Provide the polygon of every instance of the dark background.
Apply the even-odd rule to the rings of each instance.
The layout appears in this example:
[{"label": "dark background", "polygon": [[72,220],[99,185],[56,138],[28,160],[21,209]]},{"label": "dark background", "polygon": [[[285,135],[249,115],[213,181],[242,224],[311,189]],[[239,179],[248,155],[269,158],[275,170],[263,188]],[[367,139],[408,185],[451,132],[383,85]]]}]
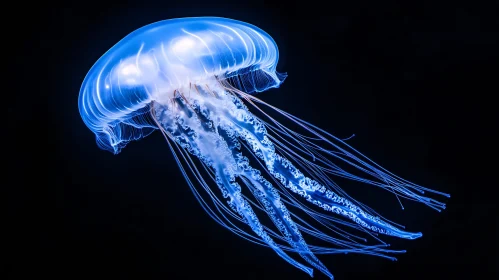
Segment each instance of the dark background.
[{"label": "dark background", "polygon": [[[490,5],[431,1],[365,1],[283,2],[139,1],[133,3],[74,1],[63,6],[47,3],[42,7],[19,7],[12,11],[20,22],[4,25],[9,39],[4,44],[15,49],[4,53],[5,59],[14,61],[4,96],[8,96],[8,145],[4,145],[7,165],[7,215],[3,253],[8,279],[80,279],[310,279],[307,275],[283,261],[272,250],[254,245],[237,237],[211,220],[198,204],[181,175],[159,132],[128,146],[117,156],[98,149],[93,135],[81,121],[77,106],[79,88],[87,72],[96,60],[120,39],[139,27],[163,19],[194,16],[219,16],[237,19],[257,25],[273,37],[280,48],[279,71],[288,73],[289,77],[281,87],[259,95],[262,99],[344,138],[356,133],[349,143],[386,168],[411,181],[452,194],[447,210],[437,213],[420,204],[407,204],[404,212],[395,204],[385,216],[408,226],[410,230],[424,232],[423,238],[412,241],[384,238],[396,248],[409,251],[395,262],[373,257],[354,255],[318,256],[338,279],[460,279],[464,278],[491,279],[496,267],[496,190],[498,186],[494,143],[497,132],[498,56],[498,26],[496,8]],[[374,201],[393,200],[387,193],[378,192]],[[315,279],[327,279],[316,270]]]}]

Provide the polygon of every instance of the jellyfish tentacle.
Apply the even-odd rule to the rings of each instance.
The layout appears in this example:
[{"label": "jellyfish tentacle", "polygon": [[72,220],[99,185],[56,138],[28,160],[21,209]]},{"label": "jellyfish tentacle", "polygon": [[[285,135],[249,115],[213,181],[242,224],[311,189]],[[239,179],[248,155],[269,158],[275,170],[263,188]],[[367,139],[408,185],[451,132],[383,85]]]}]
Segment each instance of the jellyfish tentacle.
[{"label": "jellyfish tentacle", "polygon": [[[162,129],[168,132],[173,140],[189,153],[199,158],[212,172],[214,180],[221,191],[224,198],[228,198],[228,204],[233,211],[234,217],[238,216],[262,242],[271,248],[281,257],[289,263],[312,276],[313,269],[291,258],[285,251],[296,252],[308,263],[332,279],[332,275],[313,253],[341,252],[339,250],[307,245],[300,230],[325,240],[325,234],[310,226],[303,227],[304,221],[298,219],[298,224],[291,218],[292,214],[286,209],[286,196],[282,201],[279,193],[269,181],[261,175],[259,170],[250,166],[248,158],[241,153],[241,145],[245,144],[243,149],[262,161],[258,161],[279,187],[302,196],[310,203],[350,219],[362,230],[410,239],[420,237],[421,233],[412,233],[401,230],[389,222],[362,208],[363,205],[350,198],[336,186],[332,188],[328,185],[332,182],[320,176],[326,176],[321,170],[315,175],[299,161],[295,163],[287,158],[294,159],[293,155],[282,153],[282,142],[273,143],[274,138],[267,133],[266,123],[252,114],[237,95],[215,85],[211,89],[208,85],[202,86],[193,85],[197,94],[188,98],[180,91],[174,95],[172,104],[157,112],[157,118],[161,120]],[[261,223],[253,210],[253,206],[267,213],[280,232],[275,232]],[[351,248],[343,251],[367,253],[382,255],[393,251],[374,247],[365,247],[359,244],[359,248]],[[261,205],[255,204],[253,200],[245,197],[236,178],[240,178]],[[276,242],[273,238],[288,242],[291,247],[286,247]],[[334,169],[338,167],[324,159],[323,163]],[[344,244],[328,240],[341,246],[350,247]],[[369,169],[361,169],[369,174]],[[312,147],[304,145],[305,149]],[[317,159],[322,160],[319,155]]]},{"label": "jellyfish tentacle", "polygon": [[[179,145],[190,153],[196,156],[215,171],[215,181],[221,191],[224,198],[229,198],[228,203],[231,208],[243,218],[253,231],[259,237],[282,258],[292,265],[312,276],[313,276],[313,269],[298,262],[285,253],[281,248],[267,233],[249,204],[242,196],[240,187],[235,180],[235,175],[237,175],[236,161],[233,157],[228,145],[223,137],[218,134],[216,127],[206,124],[206,114],[200,114],[200,107],[196,107],[196,102],[191,106],[186,106],[185,100],[181,97],[177,97],[175,101],[177,104],[175,109],[169,109],[156,110],[157,118],[161,120],[162,129],[168,132]],[[175,114],[173,110],[177,110]]]},{"label": "jellyfish tentacle", "polygon": [[268,181],[267,181],[252,168],[250,166],[242,175],[249,181],[245,184],[254,188],[250,188],[255,197],[263,204],[267,212],[278,228],[285,237],[292,247],[296,249],[300,256],[317,269],[332,279],[335,278],[316,256],[312,253],[295,224],[292,220],[286,207],[280,200],[277,192]]},{"label": "jellyfish tentacle", "polygon": [[322,263],[312,252],[303,238],[297,226],[291,217],[288,210],[282,202],[278,193],[271,183],[264,178],[257,169],[251,167],[248,158],[239,152],[240,144],[230,127],[222,127],[222,131],[218,131],[226,141],[233,155],[237,162],[238,169],[237,174],[249,188],[255,197],[263,206],[268,215],[285,238],[287,242],[291,245],[302,258],[317,269],[332,279],[335,279],[329,271]]},{"label": "jellyfish tentacle", "polygon": [[377,217],[371,215],[361,209],[348,200],[340,196],[314,180],[307,177],[288,160],[275,152],[275,148],[273,144],[267,136],[267,133],[264,125],[240,106],[236,113],[226,110],[224,115],[227,119],[227,123],[240,135],[238,136],[247,142],[257,157],[263,160],[270,173],[282,183],[285,187],[302,196],[308,201],[324,209],[346,217],[363,227],[375,232],[407,239],[414,239],[423,235],[420,233],[413,233],[401,230],[391,225]]},{"label": "jellyfish tentacle", "polygon": [[247,223],[256,234],[261,237],[263,241],[267,243],[278,255],[289,263],[305,272],[311,276],[313,276],[313,270],[310,268],[296,261],[283,251],[266,232],[249,204],[241,195],[240,187],[237,183],[230,180],[231,175],[224,171],[225,167],[221,166],[216,169],[216,180],[218,185],[229,198],[228,205],[242,217],[244,218]]},{"label": "jellyfish tentacle", "polygon": [[[367,180],[344,171],[334,164],[328,161],[324,162],[329,173],[338,176],[359,181],[380,187],[395,194],[397,198],[401,197],[422,203],[439,212],[447,207],[444,203],[429,197],[420,195],[427,192],[449,197],[449,194],[431,189],[415,184],[396,175],[385,169],[343,141],[324,130],[293,115],[271,105],[253,96],[236,89],[231,89],[236,93],[241,96],[255,108],[264,114],[272,123],[276,125],[277,133],[291,137],[294,142],[312,152],[314,161],[317,155],[323,159],[325,154],[332,156],[340,161],[349,165],[384,182],[384,184],[375,181]],[[280,123],[259,107],[256,104],[260,104],[268,108],[292,122],[312,136],[313,137],[302,135],[292,130]],[[316,140],[321,141],[321,144],[313,143],[309,140]],[[334,149],[328,149],[323,146],[330,146]],[[314,163],[309,163],[314,166],[321,166]],[[272,126],[265,122],[266,126]]]}]

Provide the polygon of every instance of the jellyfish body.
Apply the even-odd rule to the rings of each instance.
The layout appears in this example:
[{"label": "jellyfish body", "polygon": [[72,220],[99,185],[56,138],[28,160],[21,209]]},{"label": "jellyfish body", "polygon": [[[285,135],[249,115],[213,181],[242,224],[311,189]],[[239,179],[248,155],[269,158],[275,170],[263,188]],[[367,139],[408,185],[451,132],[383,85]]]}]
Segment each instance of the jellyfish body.
[{"label": "jellyfish body", "polygon": [[[80,91],[79,109],[84,122],[95,134],[99,146],[116,154],[130,141],[141,139],[157,129],[163,133],[184,177],[204,209],[217,222],[245,239],[269,247],[289,263],[311,275],[314,267],[332,279],[332,275],[315,255],[319,254],[352,253],[369,254],[394,259],[391,254],[404,252],[387,249],[388,245],[378,238],[379,234],[408,239],[419,238],[421,234],[406,231],[400,226],[378,215],[374,210],[350,197],[332,178],[339,177],[371,185],[390,192],[397,197],[421,202],[439,211],[446,206],[424,194],[449,195],[414,184],[387,171],[339,139],[315,126],[260,100],[253,93],[279,86],[287,75],[277,73],[278,49],[273,39],[266,33],[253,25],[225,18],[201,17],[161,21],[141,28],[128,35],[99,59],[86,76]],[[310,236],[328,245],[307,245],[303,234]],[[260,213],[267,213],[275,226],[262,224],[259,219]],[[367,239],[352,231],[364,234],[378,242],[373,245],[367,244]],[[297,127],[296,131],[289,129],[289,124],[278,120],[270,112]],[[308,265],[296,261],[292,253],[298,254]],[[200,190],[207,192],[210,202],[200,194]],[[210,182],[214,182],[220,191],[212,190]],[[219,193],[227,202],[229,207],[220,200]],[[243,186],[251,195],[243,194]],[[288,211],[289,206],[298,213]]]}]

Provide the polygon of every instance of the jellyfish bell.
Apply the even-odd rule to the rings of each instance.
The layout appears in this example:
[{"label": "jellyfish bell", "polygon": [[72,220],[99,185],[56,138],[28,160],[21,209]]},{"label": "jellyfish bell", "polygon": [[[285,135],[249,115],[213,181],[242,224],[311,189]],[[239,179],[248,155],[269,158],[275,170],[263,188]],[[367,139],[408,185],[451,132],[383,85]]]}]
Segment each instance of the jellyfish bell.
[{"label": "jellyfish bell", "polygon": [[146,136],[141,132],[144,126],[148,131],[152,125],[140,123],[126,124],[132,119],[153,101],[164,103],[173,97],[175,91],[186,92],[194,85],[214,84],[216,79],[239,78],[237,82],[245,92],[249,93],[279,86],[285,76],[276,72],[276,66],[278,59],[278,52],[276,44],[268,34],[255,26],[239,21],[222,18],[204,17],[166,20],[154,23],[141,28],[131,33],[115,45],[98,60],[87,74],[80,91],[79,107],[86,125],[98,135],[99,146],[117,153],[131,140],[136,140]]},{"label": "jellyfish bell", "polygon": [[[334,181],[335,176],[345,178],[385,190],[393,194],[400,202],[400,198],[417,201],[439,211],[446,205],[424,194],[449,195],[414,184],[391,173],[363,155],[341,140],[315,126],[260,100],[252,93],[278,87],[287,76],[276,72],[278,49],[276,43],[267,33],[253,25],[231,19],[211,17],[197,17],[162,21],[145,26],[129,34],[101,57],[89,71],[80,89],[79,108],[83,121],[95,134],[99,147],[117,154],[131,141],[141,139],[156,130],[161,131],[187,183],[202,206],[213,219],[239,236],[272,249],[287,262],[311,275],[314,267],[332,279],[334,277],[316,256],[317,254],[362,253],[394,259],[390,254],[404,252],[385,248],[387,244],[375,237],[378,244],[366,246],[365,239],[350,231],[387,235],[408,239],[418,238],[422,233],[405,231],[403,227],[384,218],[372,209],[352,198]],[[301,232],[327,242],[330,246],[308,245]],[[277,230],[260,223],[258,216],[263,213],[269,216]],[[268,112],[273,112],[298,127],[299,131],[291,130],[289,124],[278,121]],[[288,206],[308,217],[314,224],[289,211]],[[289,253],[297,253],[310,267],[295,260]],[[212,189],[210,183],[217,186],[228,207]],[[200,188],[208,193],[212,202],[207,201],[199,194]],[[242,195],[241,187],[248,187],[253,197]],[[258,116],[251,112],[250,108],[259,112]]]},{"label": "jellyfish bell", "polygon": [[[80,96],[80,112],[87,125],[96,133],[98,145],[117,154],[129,141],[139,139],[149,134],[155,128],[155,124],[146,118],[153,103],[157,106],[166,105],[179,93],[198,92],[206,93],[208,88],[217,89],[220,85],[220,80],[235,77],[235,83],[247,92],[262,91],[271,87],[276,87],[284,80],[284,75],[274,72],[277,61],[277,48],[271,37],[256,27],[242,22],[220,18],[193,18],[163,21],[142,28],[132,33],[117,44],[109,51],[92,67],[83,84]],[[203,99],[202,94],[195,99]]]}]

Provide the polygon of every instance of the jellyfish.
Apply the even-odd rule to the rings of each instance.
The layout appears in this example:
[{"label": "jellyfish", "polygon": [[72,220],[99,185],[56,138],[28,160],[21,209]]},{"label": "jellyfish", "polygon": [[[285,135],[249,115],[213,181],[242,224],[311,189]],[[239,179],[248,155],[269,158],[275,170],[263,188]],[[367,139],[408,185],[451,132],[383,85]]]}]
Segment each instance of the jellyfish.
[{"label": "jellyfish", "polygon": [[[357,253],[395,259],[393,255],[406,251],[389,249],[389,245],[380,238],[384,235],[407,239],[416,239],[423,235],[419,232],[408,232],[402,226],[383,217],[370,207],[356,200],[340,187],[338,180],[354,181],[389,192],[402,204],[401,199],[419,202],[438,211],[445,209],[445,204],[431,197],[450,195],[417,185],[390,172],[363,155],[341,139],[316,126],[261,100],[257,93],[280,86],[288,75],[275,71],[279,56],[277,45],[270,35],[254,25],[232,19],[213,17],[197,17],[165,20],[150,24],[129,34],[110,49],[95,63],[86,76],[80,90],[78,104],[81,116],[86,126],[95,134],[98,147],[117,154],[130,142],[147,136],[157,129],[162,133],[188,185],[204,210],[219,224],[248,241],[268,247],[290,264],[312,276],[314,268],[333,280],[333,276],[317,256],[323,254]],[[268,217],[267,223],[261,221],[262,214]],[[313,240],[318,244],[312,246],[306,239]]]}]

